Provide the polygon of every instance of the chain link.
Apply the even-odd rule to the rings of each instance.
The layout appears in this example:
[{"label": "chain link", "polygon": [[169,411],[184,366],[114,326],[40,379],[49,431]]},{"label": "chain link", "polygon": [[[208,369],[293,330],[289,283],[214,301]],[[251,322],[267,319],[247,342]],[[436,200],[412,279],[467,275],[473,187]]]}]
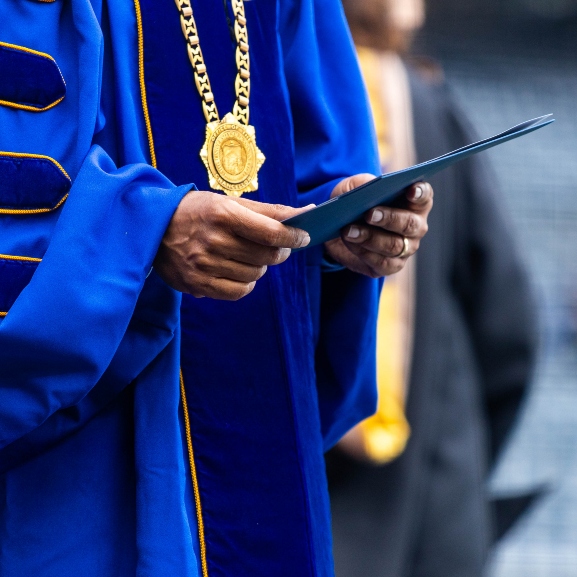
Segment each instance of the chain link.
[{"label": "chain link", "polygon": [[[219,121],[220,117],[215,102],[201,48],[196,23],[193,16],[191,0],[175,0],[180,16],[182,31],[187,42],[187,48],[189,59],[193,68],[196,87],[202,99],[203,112],[207,123]],[[231,0],[235,21],[234,27],[237,46],[236,53],[237,76],[235,82],[236,101],[233,109],[233,113],[241,124],[248,125],[249,119],[250,75],[250,66],[248,36],[243,0]]]}]

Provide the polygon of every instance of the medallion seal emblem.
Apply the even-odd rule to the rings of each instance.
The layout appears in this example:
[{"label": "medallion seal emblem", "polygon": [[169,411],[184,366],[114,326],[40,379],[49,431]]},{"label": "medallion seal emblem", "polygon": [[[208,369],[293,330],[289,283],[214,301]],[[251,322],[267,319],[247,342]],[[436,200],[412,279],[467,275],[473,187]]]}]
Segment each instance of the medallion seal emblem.
[{"label": "medallion seal emblem", "polygon": [[258,171],[266,159],[263,154],[257,147],[254,127],[241,124],[232,113],[228,113],[222,120],[208,123],[206,127],[206,139],[200,155],[209,175],[209,184],[212,189],[224,191],[227,195],[240,196],[246,192],[256,191],[258,187]]}]

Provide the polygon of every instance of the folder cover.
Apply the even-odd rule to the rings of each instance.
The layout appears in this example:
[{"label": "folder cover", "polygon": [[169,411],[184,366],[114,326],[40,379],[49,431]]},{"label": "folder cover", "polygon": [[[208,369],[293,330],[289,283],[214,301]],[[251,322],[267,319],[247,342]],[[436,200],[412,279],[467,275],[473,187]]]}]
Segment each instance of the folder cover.
[{"label": "folder cover", "polygon": [[475,154],[539,129],[553,122],[552,114],[548,114],[522,123],[506,131],[487,139],[466,146],[436,158],[400,171],[380,176],[369,182],[340,196],[331,199],[306,212],[282,221],[287,225],[305,230],[309,233],[311,240],[308,248],[338,237],[342,228],[356,221],[368,210],[378,205],[386,205],[395,199],[410,185],[425,180],[440,171]]}]

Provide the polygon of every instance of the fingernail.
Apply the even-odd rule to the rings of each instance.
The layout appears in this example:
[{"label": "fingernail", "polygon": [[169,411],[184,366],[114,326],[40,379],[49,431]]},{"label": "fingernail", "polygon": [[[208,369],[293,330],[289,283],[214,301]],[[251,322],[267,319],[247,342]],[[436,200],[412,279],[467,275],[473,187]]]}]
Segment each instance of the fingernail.
[{"label": "fingernail", "polygon": [[414,200],[416,200],[420,199],[423,195],[423,188],[420,186],[419,186],[415,189]]},{"label": "fingernail", "polygon": [[346,236],[351,239],[355,239],[359,237],[360,235],[360,229],[356,226],[352,225],[349,229]]},{"label": "fingernail", "polygon": [[299,247],[300,248],[302,248],[306,246],[310,243],[310,237],[307,233],[302,239],[301,243]]},{"label": "fingernail", "polygon": [[376,211],[375,209],[371,217],[371,222],[373,223],[377,223],[383,220],[384,216],[384,214],[382,210],[377,209]]},{"label": "fingernail", "polygon": [[290,255],[291,253],[291,249],[287,248],[281,248],[279,252],[279,258],[280,262],[284,262]]}]

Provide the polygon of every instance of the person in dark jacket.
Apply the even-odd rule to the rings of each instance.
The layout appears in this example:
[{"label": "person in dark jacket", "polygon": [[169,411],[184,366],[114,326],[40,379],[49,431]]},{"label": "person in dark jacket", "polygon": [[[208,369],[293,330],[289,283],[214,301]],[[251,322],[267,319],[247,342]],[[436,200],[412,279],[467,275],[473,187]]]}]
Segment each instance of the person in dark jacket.
[{"label": "person in dark jacket", "polygon": [[[537,323],[528,277],[511,232],[511,226],[485,155],[476,156],[437,175],[430,181],[437,192],[428,235],[422,242],[410,282],[405,284],[404,293],[411,301],[405,324],[412,336],[404,339],[408,358],[403,393],[378,402],[384,415],[400,398],[408,425],[400,442],[375,442],[375,424],[355,428],[327,458],[332,504],[336,577],[481,577],[489,548],[497,532],[495,512],[486,492],[486,479],[515,422],[532,373],[537,347]],[[402,63],[397,54],[406,50],[411,30],[420,22],[420,3],[414,0],[343,0],[353,35],[360,48],[360,59],[371,98],[384,168],[397,169],[412,162],[426,161],[477,139],[449,93],[438,68],[431,66],[415,68]],[[394,20],[402,3],[411,5],[402,18]],[[405,137],[395,138],[395,123],[404,126]],[[375,93],[375,77],[388,85]],[[376,441],[392,435],[391,430],[381,432]],[[390,91],[403,94],[401,99],[390,98]],[[399,147],[410,151],[398,160]],[[375,18],[379,4],[385,18]],[[406,110],[393,103],[404,101]],[[416,17],[407,19],[412,10]]]}]

